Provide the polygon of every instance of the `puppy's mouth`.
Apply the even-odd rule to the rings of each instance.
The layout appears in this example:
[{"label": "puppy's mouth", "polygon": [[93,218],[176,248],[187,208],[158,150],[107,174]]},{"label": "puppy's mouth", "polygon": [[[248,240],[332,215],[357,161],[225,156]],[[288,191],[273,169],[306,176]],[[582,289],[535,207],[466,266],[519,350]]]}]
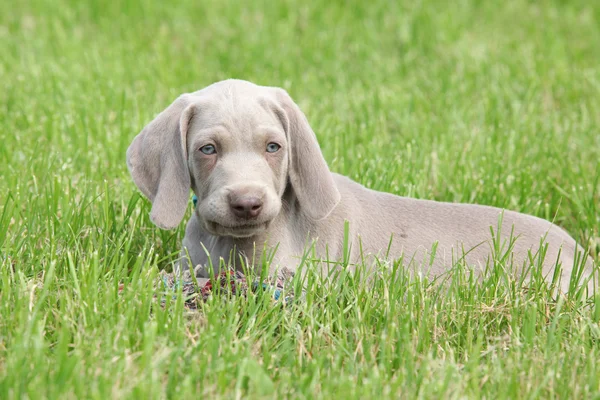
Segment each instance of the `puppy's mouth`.
[{"label": "puppy's mouth", "polygon": [[267,230],[269,222],[255,222],[253,223],[249,222],[231,225],[225,225],[212,221],[206,221],[206,227],[209,232],[210,233],[217,236],[228,236],[236,238],[249,238]]}]

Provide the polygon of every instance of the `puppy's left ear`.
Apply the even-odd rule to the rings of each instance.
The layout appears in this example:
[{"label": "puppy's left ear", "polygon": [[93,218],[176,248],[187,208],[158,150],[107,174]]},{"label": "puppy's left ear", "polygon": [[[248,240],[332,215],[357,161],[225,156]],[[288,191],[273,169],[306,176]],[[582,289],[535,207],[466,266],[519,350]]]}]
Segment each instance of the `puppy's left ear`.
[{"label": "puppy's left ear", "polygon": [[288,140],[290,165],[289,172],[290,181],[299,202],[300,208],[306,212],[309,217],[315,220],[319,220],[327,217],[339,202],[341,197],[329,168],[323,156],[316,137],[305,116],[284,89],[274,88],[277,102],[281,109],[275,110],[284,127]]}]

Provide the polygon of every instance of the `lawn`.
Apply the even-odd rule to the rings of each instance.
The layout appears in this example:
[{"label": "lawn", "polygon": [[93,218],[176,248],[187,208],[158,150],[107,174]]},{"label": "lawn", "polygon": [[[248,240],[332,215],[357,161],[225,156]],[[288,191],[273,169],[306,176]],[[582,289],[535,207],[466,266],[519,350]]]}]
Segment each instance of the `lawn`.
[{"label": "lawn", "polygon": [[492,272],[480,283],[456,273],[450,284],[442,286],[403,274],[400,262],[383,264],[381,275],[371,283],[350,275],[294,283],[307,291],[304,299],[285,305],[272,302],[269,293],[260,292],[244,297],[213,296],[197,312],[185,309],[182,296],[163,296],[157,276],[177,255],[184,228],[162,232],[149,221],[149,202],[138,194],[125,165],[125,149],[143,126],[181,94],[229,77],[285,88],[303,109],[318,137],[329,167],[372,188],[412,197],[493,205],[554,220],[600,257],[600,3],[588,0],[428,1],[274,1],[26,0],[0,3],[0,398],[451,398],[598,398],[600,394],[600,296],[587,299],[551,295],[542,284],[525,288]]}]

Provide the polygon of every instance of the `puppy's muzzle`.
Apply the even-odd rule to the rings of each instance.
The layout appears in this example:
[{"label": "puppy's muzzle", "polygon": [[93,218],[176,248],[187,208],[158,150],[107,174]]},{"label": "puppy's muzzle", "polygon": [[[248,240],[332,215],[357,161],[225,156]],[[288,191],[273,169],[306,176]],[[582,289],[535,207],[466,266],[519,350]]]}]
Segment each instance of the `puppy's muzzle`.
[{"label": "puppy's muzzle", "polygon": [[235,192],[229,194],[228,198],[230,207],[232,212],[237,218],[244,219],[254,219],[259,216],[263,208],[263,204],[262,195],[261,197],[251,194],[236,194]]},{"label": "puppy's muzzle", "polygon": [[231,212],[237,218],[243,220],[250,220],[257,219],[263,210],[265,194],[264,189],[256,187],[247,186],[230,190],[227,196],[227,198]]}]

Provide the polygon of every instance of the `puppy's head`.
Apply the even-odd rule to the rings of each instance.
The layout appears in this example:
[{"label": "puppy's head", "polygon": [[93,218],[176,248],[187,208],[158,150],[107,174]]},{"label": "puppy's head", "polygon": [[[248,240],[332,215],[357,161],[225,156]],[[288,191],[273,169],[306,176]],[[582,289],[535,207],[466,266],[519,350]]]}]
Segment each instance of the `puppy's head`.
[{"label": "puppy's head", "polygon": [[303,114],[287,94],[281,89],[258,86],[245,81],[229,80],[214,84],[198,92],[183,95],[160,114],[134,139],[127,152],[127,164],[137,186],[153,202],[151,218],[156,225],[164,229],[174,228],[181,222],[189,200],[189,189],[193,189],[198,198],[198,214],[208,232],[219,236],[249,237],[264,231],[282,209],[281,198],[289,182],[298,200],[299,210],[311,219],[321,219],[328,215],[338,202],[340,197],[312,130]]}]

